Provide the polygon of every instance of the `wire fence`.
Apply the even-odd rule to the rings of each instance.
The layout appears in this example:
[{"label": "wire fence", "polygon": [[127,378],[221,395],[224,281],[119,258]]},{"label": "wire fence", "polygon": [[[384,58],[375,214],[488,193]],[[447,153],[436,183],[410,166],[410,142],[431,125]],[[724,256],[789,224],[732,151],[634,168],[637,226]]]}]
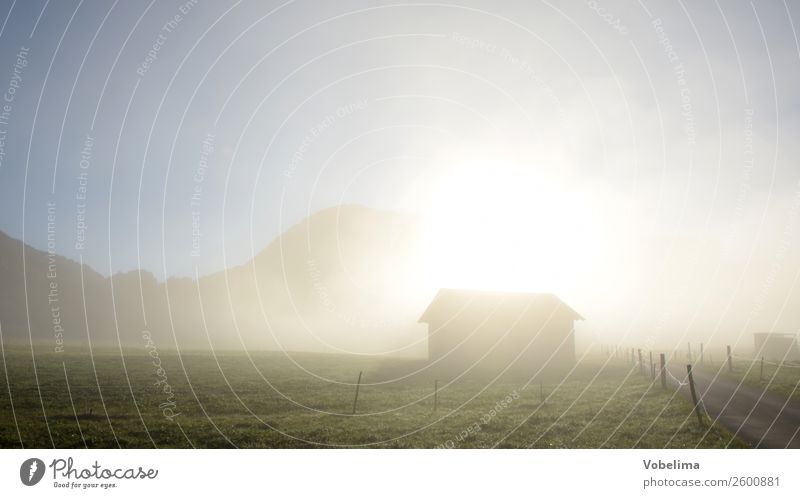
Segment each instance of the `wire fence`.
[{"label": "wire fence", "polygon": [[755,363],[763,361],[765,365],[766,364],[779,367],[780,368],[795,368],[800,369],[800,364],[789,362],[785,362],[779,363],[760,358],[754,358],[738,355],[733,355],[736,359],[744,361],[754,362]]}]

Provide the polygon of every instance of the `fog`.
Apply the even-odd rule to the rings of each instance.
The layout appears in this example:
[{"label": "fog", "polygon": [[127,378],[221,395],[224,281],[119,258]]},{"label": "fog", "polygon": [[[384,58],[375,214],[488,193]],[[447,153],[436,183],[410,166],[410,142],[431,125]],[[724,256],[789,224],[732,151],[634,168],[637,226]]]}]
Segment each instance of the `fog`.
[{"label": "fog", "polygon": [[[109,342],[137,343],[142,330],[151,329],[164,347],[275,349],[421,356],[425,354],[427,327],[416,320],[440,288],[553,293],[586,318],[575,326],[578,348],[615,344],[655,348],[685,347],[688,342],[748,349],[756,332],[797,333],[800,326],[798,111],[800,54],[790,5],[742,2],[655,5],[589,1],[566,5],[469,1],[451,5],[352,1],[315,4],[202,5],[185,12],[170,4],[146,8],[133,4],[71,17],[73,6],[19,6],[3,32],[0,59],[13,89],[11,109],[0,123],[4,134],[0,178],[4,265],[4,335],[29,340],[24,311],[33,318],[33,339],[51,340],[47,252],[60,255],[57,280],[76,317],[64,332],[69,340],[84,341],[83,304],[98,317],[93,332]],[[95,301],[81,300],[80,262],[87,266],[82,287],[94,289]],[[22,244],[43,251],[22,268]],[[29,306],[20,299],[22,289],[32,289]],[[182,19],[172,27],[164,24],[178,12]]]}]

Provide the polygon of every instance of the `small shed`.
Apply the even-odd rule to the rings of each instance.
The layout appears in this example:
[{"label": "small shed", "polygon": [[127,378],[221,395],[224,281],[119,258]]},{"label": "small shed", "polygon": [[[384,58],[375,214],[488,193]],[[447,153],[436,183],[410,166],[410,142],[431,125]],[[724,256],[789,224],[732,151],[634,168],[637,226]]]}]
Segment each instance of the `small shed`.
[{"label": "small shed", "polygon": [[441,289],[418,320],[428,325],[428,357],[430,362],[460,371],[476,366],[514,370],[534,374],[540,369],[548,370],[561,369],[574,363],[575,359],[574,321],[584,318],[552,293],[494,292],[453,289]]},{"label": "small shed", "polygon": [[763,357],[771,361],[800,361],[800,350],[797,339],[796,334],[774,333],[754,333],[755,357]]}]

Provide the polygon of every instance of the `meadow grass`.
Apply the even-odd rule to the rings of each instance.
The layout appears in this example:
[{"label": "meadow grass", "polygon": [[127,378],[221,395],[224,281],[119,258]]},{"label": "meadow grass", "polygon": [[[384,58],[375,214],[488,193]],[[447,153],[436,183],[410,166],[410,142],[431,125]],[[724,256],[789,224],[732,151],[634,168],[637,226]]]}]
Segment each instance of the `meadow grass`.
[{"label": "meadow grass", "polygon": [[[116,448],[187,447],[210,448],[311,448],[337,446],[354,447],[425,448],[447,447],[468,448],[690,448],[747,447],[722,427],[702,428],[691,414],[691,403],[671,389],[665,390],[622,362],[596,357],[583,360],[570,372],[530,378],[471,372],[458,378],[413,371],[425,364],[419,361],[343,355],[303,354],[222,352],[159,352],[160,371],[147,351],[96,350],[91,356],[85,351],[59,353],[37,352],[34,358],[29,348],[6,348],[0,371],[0,447]],[[363,372],[356,415],[352,414],[356,377]],[[439,386],[434,412],[434,380]]]}]

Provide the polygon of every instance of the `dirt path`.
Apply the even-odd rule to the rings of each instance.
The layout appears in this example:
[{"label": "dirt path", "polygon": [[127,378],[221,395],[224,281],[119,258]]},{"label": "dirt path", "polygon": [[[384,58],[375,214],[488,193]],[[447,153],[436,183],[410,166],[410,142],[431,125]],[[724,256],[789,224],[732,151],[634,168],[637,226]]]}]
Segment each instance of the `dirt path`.
[{"label": "dirt path", "polygon": [[[740,386],[738,382],[720,375],[714,379],[714,373],[693,370],[693,375],[698,396],[702,401],[709,416],[754,447],[763,448],[800,448],[800,402],[796,400],[788,400],[785,396],[746,384]],[[685,365],[670,364],[668,369],[674,378],[685,381],[687,375]],[[681,385],[681,392],[691,399],[688,385]],[[675,380],[669,379],[675,385]]]}]

